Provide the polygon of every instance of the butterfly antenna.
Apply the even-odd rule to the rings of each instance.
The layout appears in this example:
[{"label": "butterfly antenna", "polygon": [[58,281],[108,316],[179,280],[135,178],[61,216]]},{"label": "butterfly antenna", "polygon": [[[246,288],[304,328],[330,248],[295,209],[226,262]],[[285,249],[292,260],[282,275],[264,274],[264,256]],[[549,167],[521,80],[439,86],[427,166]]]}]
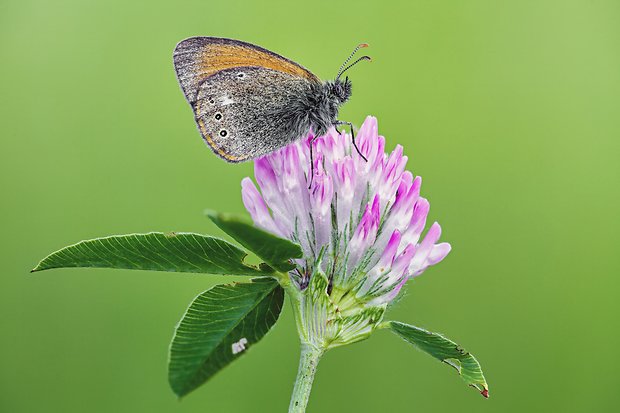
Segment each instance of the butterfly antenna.
[{"label": "butterfly antenna", "polygon": [[344,72],[344,71],[348,69],[348,68],[353,65],[349,65],[351,66],[344,68],[357,52],[359,49],[368,47],[369,45],[366,43],[361,43],[356,47],[350,55],[343,63],[340,67],[338,73],[335,79],[339,79],[340,77]]},{"label": "butterfly antenna", "polygon": [[371,58],[368,56],[362,56],[352,63],[344,68],[336,79],[338,79],[340,76],[341,75],[349,69],[361,61],[365,60],[370,61],[371,61]]}]

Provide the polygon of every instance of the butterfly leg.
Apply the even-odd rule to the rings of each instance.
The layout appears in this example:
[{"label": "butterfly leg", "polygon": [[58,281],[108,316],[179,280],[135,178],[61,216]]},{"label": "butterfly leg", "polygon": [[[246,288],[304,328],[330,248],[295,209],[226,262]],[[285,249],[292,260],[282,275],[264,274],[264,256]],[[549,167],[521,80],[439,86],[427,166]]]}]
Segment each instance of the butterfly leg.
[{"label": "butterfly leg", "polygon": [[308,189],[310,189],[312,185],[314,176],[314,159],[313,150],[314,142],[317,138],[317,136],[313,136],[313,137],[310,141],[309,146],[310,144],[310,167],[311,165],[310,172],[310,178],[309,182]]},{"label": "butterfly leg", "polygon": [[343,121],[336,121],[335,126],[342,125],[347,125],[349,126],[353,145],[359,155],[367,162],[367,158],[363,155],[357,145],[355,140],[355,136],[353,126],[351,122]]}]

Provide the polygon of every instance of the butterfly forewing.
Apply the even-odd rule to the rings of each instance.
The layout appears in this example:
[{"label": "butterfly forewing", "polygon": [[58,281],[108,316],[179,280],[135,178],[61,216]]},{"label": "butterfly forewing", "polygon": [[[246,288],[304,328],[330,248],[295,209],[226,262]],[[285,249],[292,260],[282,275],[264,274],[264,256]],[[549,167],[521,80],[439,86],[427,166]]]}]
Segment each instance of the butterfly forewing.
[{"label": "butterfly forewing", "polygon": [[282,116],[298,95],[309,92],[309,88],[321,82],[318,78],[300,65],[274,53],[254,45],[236,40],[207,37],[194,37],[180,42],[174,50],[174,62],[179,82],[187,100],[193,108],[198,127],[204,139],[218,155],[230,162],[238,162],[263,155],[283,146],[300,136],[297,132],[287,130],[286,118]]}]

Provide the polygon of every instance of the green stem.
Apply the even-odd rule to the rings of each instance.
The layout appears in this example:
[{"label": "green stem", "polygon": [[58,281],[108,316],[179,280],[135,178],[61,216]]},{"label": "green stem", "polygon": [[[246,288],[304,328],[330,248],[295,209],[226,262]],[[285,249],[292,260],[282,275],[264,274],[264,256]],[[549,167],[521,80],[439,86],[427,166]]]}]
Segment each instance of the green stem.
[{"label": "green stem", "polygon": [[302,341],[299,368],[289,407],[289,413],[304,413],[308,402],[314,378],[318,363],[323,353],[322,351]]}]

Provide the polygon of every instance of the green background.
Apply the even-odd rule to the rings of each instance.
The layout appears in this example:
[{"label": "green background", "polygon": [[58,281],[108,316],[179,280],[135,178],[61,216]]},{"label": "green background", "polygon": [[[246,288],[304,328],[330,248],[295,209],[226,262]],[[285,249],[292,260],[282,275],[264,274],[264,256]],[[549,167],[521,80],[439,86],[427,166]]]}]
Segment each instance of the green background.
[{"label": "green background", "polygon": [[1,412],[285,412],[297,367],[298,342],[288,303],[277,327],[247,355],[179,403],[168,387],[166,375],[167,346],[175,325],[193,296],[228,277],[103,270],[57,270],[29,276],[28,270],[50,251],[82,239],[118,233],[174,230],[221,234],[201,213],[204,208],[241,213],[240,180],[253,172],[250,164],[228,165],[213,155],[201,141],[173,73],[170,54],[176,42],[191,35],[214,35],[251,41],[289,57],[329,80],[356,43],[368,41],[374,62],[361,64],[350,72],[355,92],[340,116],[359,125],[367,114],[375,115],[390,147],[403,143],[411,171],[424,177],[423,194],[431,200],[431,218],[440,221],[453,250],[447,259],[411,284],[390,317],[446,334],[479,357],[490,385],[491,398],[486,401],[449,369],[384,330],[364,342],[327,353],[319,368],[308,412],[439,411],[487,412],[558,411],[566,412],[611,411],[620,403],[618,371],[620,266],[618,247],[620,192],[620,4],[616,1],[523,0],[515,1],[310,1],[67,1],[0,0],[0,182],[1,186],[0,403]]}]

